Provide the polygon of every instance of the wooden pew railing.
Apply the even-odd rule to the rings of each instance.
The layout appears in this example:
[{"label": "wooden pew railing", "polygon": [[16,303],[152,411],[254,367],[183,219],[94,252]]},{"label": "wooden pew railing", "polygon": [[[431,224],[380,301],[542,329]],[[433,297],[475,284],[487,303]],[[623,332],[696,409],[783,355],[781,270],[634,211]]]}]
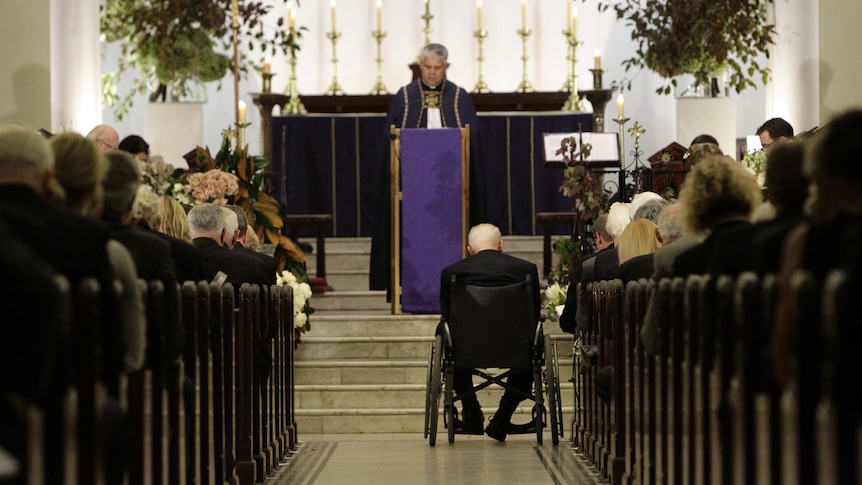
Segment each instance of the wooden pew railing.
[{"label": "wooden pew railing", "polygon": [[[87,279],[73,289],[59,278],[60,300],[50,303],[62,308],[64,327],[68,328],[70,352],[65,367],[71,378],[63,398],[42,406],[19,399],[13,399],[26,432],[22,433],[21,482],[30,485],[53,484],[108,484],[109,457],[121,451],[120,461],[126,461],[125,481],[131,485],[177,484],[182,485],[231,483],[245,485],[263,482],[296,451],[296,428],[293,411],[293,352],[295,344],[292,288],[286,287],[263,288],[245,283],[239,290],[239,301],[236,307],[233,286],[188,281],[176,288],[166,288],[159,282],[140,282],[139,287],[145,306],[149,336],[166,334],[167,310],[164,303],[170,292],[177,292],[184,344],[180,358],[166,362],[149,362],[145,368],[122,377],[113,397],[100,377],[100,326],[106,324],[100,313],[104,301],[98,283]],[[108,437],[116,417],[128,430],[126,440],[120,442]],[[113,416],[110,402],[115,402],[117,416]]]},{"label": "wooden pew railing", "polygon": [[[598,350],[597,362],[590,366],[576,356],[573,372],[575,403],[572,442],[601,475],[612,484],[778,484],[860,484],[858,461],[859,399],[852,390],[860,353],[858,347],[860,328],[852,300],[862,295],[859,282],[835,270],[824,283],[816,282],[812,275],[799,271],[789,283],[790,333],[789,376],[781,387],[775,379],[770,361],[778,292],[776,278],[746,273],[737,278],[704,276],[630,282],[624,288],[619,280],[584,283],[576,289],[587,293],[592,304],[589,324],[580,330],[580,343]],[[659,304],[662,346],[661,355],[649,355],[638,342],[649,300]],[[596,397],[596,376],[603,366],[613,366],[613,396],[608,404]]]}]

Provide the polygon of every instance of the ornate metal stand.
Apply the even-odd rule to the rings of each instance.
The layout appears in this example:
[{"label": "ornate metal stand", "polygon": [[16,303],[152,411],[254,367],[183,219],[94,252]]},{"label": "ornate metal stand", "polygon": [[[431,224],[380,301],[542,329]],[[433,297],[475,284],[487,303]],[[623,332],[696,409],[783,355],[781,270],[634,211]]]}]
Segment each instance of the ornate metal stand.
[{"label": "ornate metal stand", "polygon": [[[286,114],[296,115],[297,114],[307,114],[307,112],[299,97],[297,85],[296,66],[296,55],[295,50],[289,48],[289,56],[290,74],[288,92],[290,98],[285,108]],[[295,32],[291,34],[295,36]]]},{"label": "ornate metal stand", "polygon": [[570,95],[563,107],[563,111],[576,111],[581,112],[586,110],[577,87],[577,46],[583,43],[577,41],[575,33],[573,29],[565,29],[562,34],[567,38],[568,50],[568,54],[567,58],[568,64],[568,76],[567,80],[564,84],[563,91],[569,90]]},{"label": "ornate metal stand", "polygon": [[606,104],[611,98],[613,90],[607,89],[598,89],[583,91],[587,99],[591,104],[593,108],[593,132],[604,132],[604,122],[605,118],[604,114]]},{"label": "ornate metal stand", "polygon": [[532,86],[527,76],[527,62],[529,58],[527,55],[527,41],[532,32],[530,28],[525,27],[517,31],[518,35],[522,37],[522,57],[523,71],[522,80],[516,90],[517,91],[526,92],[533,91]]},{"label": "ornate metal stand", "polygon": [[484,79],[483,70],[483,64],[485,59],[483,55],[483,41],[487,36],[487,32],[483,29],[474,32],[474,37],[476,37],[478,41],[479,52],[477,57],[479,69],[479,78],[477,83],[473,90],[474,93],[490,92],[490,90]]},{"label": "ornate metal stand", "polygon": [[372,35],[375,39],[377,43],[377,55],[376,59],[377,67],[377,75],[376,82],[370,93],[372,94],[389,94],[389,93],[382,81],[382,64],[383,60],[381,47],[382,41],[386,36],[386,32],[381,30],[372,31]]},{"label": "ornate metal stand", "polygon": [[[431,39],[430,35],[433,30],[430,25],[431,20],[434,18],[430,13],[430,2],[426,0],[425,5],[425,14],[421,17],[425,22],[425,28],[423,29],[425,36],[425,45],[431,44]],[[421,62],[421,51],[419,55],[420,57],[416,61]]]},{"label": "ornate metal stand", "polygon": [[598,69],[594,68],[589,70],[593,75],[593,80],[594,90],[598,90],[602,89],[602,78],[604,73],[608,70],[602,68]]},{"label": "ornate metal stand", "polygon": [[328,39],[329,38],[332,44],[332,56],[331,61],[333,74],[332,81],[325,94],[337,95],[338,94],[345,94],[337,79],[337,64],[336,45],[338,40],[341,36],[340,32],[333,31],[326,34]]},{"label": "ornate metal stand", "polygon": [[640,150],[639,143],[639,139],[646,131],[643,126],[636,121],[632,127],[627,132],[634,137],[634,147],[632,152],[629,153],[633,156],[632,164],[633,168],[631,171],[635,184],[635,193],[639,193],[645,190],[650,190],[651,184],[650,175],[650,171],[640,165],[640,156],[644,153]]}]

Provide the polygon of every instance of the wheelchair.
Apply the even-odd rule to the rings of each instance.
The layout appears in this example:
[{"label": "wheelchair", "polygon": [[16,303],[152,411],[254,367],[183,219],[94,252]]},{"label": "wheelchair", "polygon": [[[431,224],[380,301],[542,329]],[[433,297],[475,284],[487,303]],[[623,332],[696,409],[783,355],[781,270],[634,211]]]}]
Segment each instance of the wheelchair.
[{"label": "wheelchair", "polygon": [[[531,279],[528,275],[523,282],[504,286],[490,287],[465,284],[452,277],[449,320],[442,323],[445,332],[439,332],[430,348],[426,392],[424,436],[435,447],[439,420],[441,395],[443,399],[442,415],[449,442],[454,444],[456,423],[456,404],[467,393],[457,394],[453,387],[455,367],[472,369],[472,375],[481,377],[484,381],[472,387],[472,392],[477,392],[493,384],[518,392],[526,400],[534,401],[531,424],[509,426],[508,434],[523,434],[535,432],[538,444],[542,444],[544,431],[549,423],[553,444],[557,445],[563,432],[558,359],[550,337],[543,334],[543,316],[536,320]],[[512,369],[532,368],[533,384],[530,394],[524,394],[510,387],[506,381]],[[492,375],[487,369],[508,369],[500,374]]]}]

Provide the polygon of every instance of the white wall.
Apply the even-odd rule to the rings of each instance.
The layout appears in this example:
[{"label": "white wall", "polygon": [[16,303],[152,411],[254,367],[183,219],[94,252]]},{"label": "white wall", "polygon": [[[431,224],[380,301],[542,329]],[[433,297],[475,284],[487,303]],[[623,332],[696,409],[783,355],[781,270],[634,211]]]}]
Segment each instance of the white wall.
[{"label": "white wall", "polygon": [[862,63],[857,49],[862,45],[862,32],[859,28],[859,20],[862,16],[862,3],[857,0],[824,0],[820,2],[819,23],[820,36],[819,49],[820,117],[823,125],[836,114],[851,107],[862,108]]}]

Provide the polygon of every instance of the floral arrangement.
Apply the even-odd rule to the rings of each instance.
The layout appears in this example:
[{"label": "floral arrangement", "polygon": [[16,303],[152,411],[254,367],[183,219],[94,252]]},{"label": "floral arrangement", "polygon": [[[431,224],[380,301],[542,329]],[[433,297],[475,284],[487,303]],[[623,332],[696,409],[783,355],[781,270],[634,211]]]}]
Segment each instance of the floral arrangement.
[{"label": "floral arrangement", "polygon": [[584,158],[589,157],[592,147],[590,144],[581,144],[579,151],[576,137],[566,137],[561,142],[561,146],[555,154],[562,155],[566,167],[564,174],[565,178],[560,188],[562,194],[573,199],[573,205],[582,220],[592,220],[607,205],[608,195],[604,190],[600,174],[588,169],[583,161]]},{"label": "floral arrangement", "polygon": [[554,321],[558,321],[561,314],[565,306],[569,284],[562,286],[557,282],[555,282],[547,287],[542,294],[542,300],[543,304],[546,308],[546,315],[549,320]]},{"label": "floral arrangement", "polygon": [[293,289],[294,307],[294,326],[302,332],[311,328],[307,316],[315,311],[310,305],[310,300],[312,293],[311,287],[308,283],[300,281],[295,274],[286,270],[277,274],[277,286],[289,286]]},{"label": "floral arrangement", "polygon": [[746,153],[746,154],[741,162],[755,174],[758,184],[762,189],[765,185],[765,176],[767,153],[763,150],[754,150],[756,151]]},{"label": "floral arrangement", "polygon": [[155,194],[159,196],[171,195],[171,192],[176,183],[178,182],[174,176],[175,168],[170,164],[165,162],[162,156],[157,155],[149,158],[149,160],[141,160],[137,158],[142,175],[142,183],[150,187]]},{"label": "floral arrangement", "polygon": [[173,190],[173,195],[179,202],[190,205],[197,205],[205,203],[212,203],[223,206],[231,202],[239,192],[239,185],[236,175],[214,168],[203,172],[196,172],[188,175],[185,183],[175,183]]}]

